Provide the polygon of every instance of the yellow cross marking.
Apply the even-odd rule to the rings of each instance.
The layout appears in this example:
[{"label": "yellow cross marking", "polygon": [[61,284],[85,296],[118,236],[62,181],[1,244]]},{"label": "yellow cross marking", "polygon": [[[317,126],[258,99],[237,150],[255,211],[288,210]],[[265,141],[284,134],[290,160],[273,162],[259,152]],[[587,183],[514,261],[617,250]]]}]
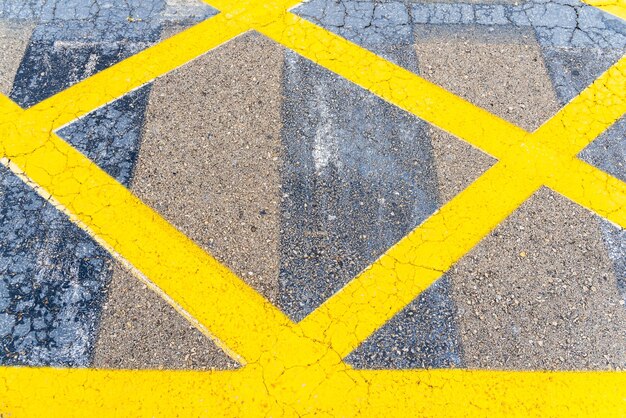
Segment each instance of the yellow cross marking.
[{"label": "yellow cross marking", "polygon": [[[341,359],[421,293],[543,185],[550,187],[620,226],[626,228],[626,184],[575,158],[579,152],[626,112],[626,57],[617,63],[536,132],[529,133],[350,42],[288,12],[299,1],[212,0],[222,13],[103,71],[24,111],[5,97],[0,98],[0,148],[2,162],[81,226],[207,335],[243,364],[237,371],[135,371],[0,367],[0,412],[16,416],[149,416],[202,415],[248,416],[326,414],[332,416],[374,415],[438,416],[475,415],[549,415],[590,414],[622,415],[626,413],[626,374],[618,372],[527,372],[458,370],[364,371],[352,369]],[[257,31],[403,109],[464,140],[498,159],[495,165],[304,320],[296,324],[74,148],[53,133],[57,129],[249,30]],[[599,6],[623,18],[623,3]]]}]

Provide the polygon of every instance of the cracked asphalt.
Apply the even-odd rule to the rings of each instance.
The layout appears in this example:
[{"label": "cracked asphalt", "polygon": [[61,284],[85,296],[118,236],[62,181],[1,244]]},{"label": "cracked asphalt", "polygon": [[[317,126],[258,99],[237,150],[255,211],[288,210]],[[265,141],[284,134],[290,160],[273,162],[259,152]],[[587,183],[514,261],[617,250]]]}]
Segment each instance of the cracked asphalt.
[{"label": "cracked asphalt", "polygon": [[[626,413],[625,394],[605,386],[617,398],[580,404],[581,410],[547,409],[539,391],[524,405],[497,401],[499,384],[487,373],[546,372],[564,393],[579,394],[556,371],[586,371],[594,383],[598,372],[626,372],[626,139],[624,57],[626,53],[626,20],[578,0],[445,0],[313,0],[289,5],[297,23],[282,17],[260,24],[262,6],[227,1],[169,0],[0,0],[0,92],[34,120],[20,119],[26,133],[13,134],[13,109],[5,106],[0,123],[1,144],[0,189],[0,416],[32,416],[18,399],[4,370],[131,371],[125,385],[157,394],[162,389],[130,381],[146,370],[187,370],[190,374],[171,377],[181,392],[164,389],[153,399],[176,398],[192,409],[129,405],[105,410],[105,415],[230,415],[293,416],[307,413],[340,416],[381,413],[401,416],[442,414],[450,401],[449,415],[482,415],[449,396],[458,390],[454,382],[476,382],[495,415],[577,415]],[[377,399],[411,398],[413,384],[428,386],[435,410],[421,409],[431,398],[394,409]],[[232,17],[250,26],[222,39],[191,30],[224,18],[224,34]],[[217,387],[242,391],[242,404],[199,382],[191,371],[214,371]],[[201,387],[220,409],[194,409],[198,400],[185,397]],[[22,154],[19,148],[28,136],[42,135],[42,145]],[[72,395],[88,411],[99,402],[78,391]],[[258,10],[250,18],[222,10],[234,6]],[[36,383],[44,409],[50,383]],[[317,398],[345,398],[345,410]],[[55,135],[79,152],[64,155]],[[444,374],[482,369],[466,379]],[[131,395],[106,395],[106,384],[100,397],[115,401]],[[77,379],[98,387],[102,382],[80,375]],[[49,413],[65,417],[61,402]],[[309,35],[278,27],[290,23]],[[139,64],[121,67],[131,57]],[[299,367],[312,372],[301,379]]]}]

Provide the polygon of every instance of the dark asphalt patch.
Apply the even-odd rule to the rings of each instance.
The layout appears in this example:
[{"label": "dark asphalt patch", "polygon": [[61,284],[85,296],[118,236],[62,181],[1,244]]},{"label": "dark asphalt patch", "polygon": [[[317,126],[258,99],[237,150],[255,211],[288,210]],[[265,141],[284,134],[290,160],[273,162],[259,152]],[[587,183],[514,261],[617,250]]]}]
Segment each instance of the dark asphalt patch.
[{"label": "dark asphalt patch", "polygon": [[[283,199],[279,306],[295,320],[302,319],[436,210],[440,205],[431,144],[425,123],[293,53],[288,53],[285,68],[285,91],[283,140],[285,149],[285,161],[283,167]],[[347,358],[357,368],[407,368],[460,366],[461,348],[454,317],[455,307],[450,295],[450,282],[444,278],[385,325]],[[374,13],[381,23],[372,25],[364,21],[342,33],[354,41],[365,45],[390,60],[415,71],[417,64],[406,7],[393,5]],[[316,10],[312,1],[300,7],[298,13],[308,13],[324,26],[330,24],[343,29],[343,20],[331,21],[334,17],[325,10]],[[357,11],[350,16],[355,19],[360,16]]]},{"label": "dark asphalt patch", "polygon": [[[91,238],[7,171],[0,171],[3,186],[2,227],[8,231],[3,236],[4,273],[0,282],[0,299],[5,307],[0,317],[0,337],[4,350],[0,354],[0,364],[89,366],[106,287],[111,275],[111,256]],[[169,19],[186,25],[215,13],[211,8],[194,9],[191,17],[183,12],[174,18],[164,2],[131,1],[107,2],[65,1],[41,3],[5,4],[0,16],[9,20],[29,19],[38,22],[15,78],[10,97],[23,107],[31,106],[149,46],[160,39],[161,26]],[[94,112],[60,131],[61,135],[114,177],[126,185],[130,182],[137,153],[149,89],[144,87]]]},{"label": "dark asphalt patch", "polygon": [[0,205],[0,246],[1,250],[0,267],[0,365],[18,365],[89,366],[100,309],[104,296],[104,287],[110,274],[109,255],[84,232],[2,165],[0,169],[0,193],[2,197]]}]

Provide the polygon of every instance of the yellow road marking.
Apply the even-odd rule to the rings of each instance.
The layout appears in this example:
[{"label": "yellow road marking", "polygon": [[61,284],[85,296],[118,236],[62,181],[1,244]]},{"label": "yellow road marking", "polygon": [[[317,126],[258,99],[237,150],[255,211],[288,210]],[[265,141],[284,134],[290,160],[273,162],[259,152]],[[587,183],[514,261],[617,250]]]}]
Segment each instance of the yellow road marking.
[{"label": "yellow road marking", "polygon": [[40,121],[48,121],[52,126],[52,130],[58,129],[133,90],[185,64],[243,33],[249,29],[237,20],[228,18],[222,14],[217,15],[156,44],[94,75],[39,103],[28,109],[31,117]]},{"label": "yellow road marking", "polygon": [[[613,207],[603,206],[601,193],[591,196],[578,185],[601,188],[595,179],[607,179],[605,174],[573,157],[624,112],[624,60],[532,135],[343,39],[286,12],[296,2],[283,0],[274,2],[216,0],[222,14],[137,55],[23,112],[4,98],[0,143],[11,168],[29,179],[43,196],[49,194],[80,224],[131,263],[194,318],[247,360],[250,364],[235,372],[172,372],[110,371],[0,368],[0,407],[20,415],[88,415],[95,412],[114,414],[149,415],[174,415],[188,407],[198,414],[245,415],[328,413],[333,415],[384,414],[391,408],[399,413],[440,416],[462,414],[528,415],[528,411],[548,415],[571,414],[573,404],[583,412],[625,413],[624,373],[572,373],[457,371],[352,371],[340,359],[422,291],[544,183],[589,207],[623,222],[624,184],[608,176],[619,196]],[[500,159],[497,164],[302,323],[294,326],[284,315],[64,141],[49,132],[236,36],[252,28]],[[463,225],[463,218],[477,217],[472,225]]]},{"label": "yellow road marking", "polygon": [[621,416],[625,412],[623,400],[626,395],[626,374],[606,372],[525,372],[473,370],[349,371],[317,381],[293,379],[302,403],[294,402],[293,390],[283,387],[265,387],[261,369],[256,366],[238,371],[201,372],[191,371],[140,371],[12,368],[4,370],[0,382],[0,411],[9,411],[17,417],[57,416],[61,417],[98,416],[172,416],[206,417],[225,416],[234,417],[293,416],[394,416],[454,417],[459,416],[538,416]]},{"label": "yellow road marking", "polygon": [[582,0],[588,4],[597,7],[605,11],[623,19],[626,20],[626,0]]},{"label": "yellow road marking", "polygon": [[[246,361],[258,361],[276,350],[276,339],[280,336],[291,342],[295,342],[291,321],[268,301],[172,226],[86,157],[55,135],[50,133],[46,123],[33,120],[28,111],[23,112],[8,99],[3,98],[0,121],[3,155],[10,160],[10,168],[18,167],[43,193],[51,196],[95,235],[147,277],[163,292],[202,325],[201,329],[207,329],[232,352],[236,353]],[[300,350],[292,356],[309,354],[312,349],[317,353],[325,347],[316,347],[312,341],[301,338]]]},{"label": "yellow road marking", "polygon": [[624,230],[626,226],[626,183],[604,172],[589,164],[578,159],[573,159],[564,164],[563,169],[572,174],[572,176],[556,176],[548,179],[547,185],[573,201],[605,218]]},{"label": "yellow road marking", "polygon": [[292,15],[287,20],[257,29],[269,37],[388,101],[459,137],[508,165],[493,168],[392,248],[370,267],[329,299],[300,323],[305,333],[313,338],[324,340],[344,357],[428,287],[511,213],[549,178],[559,175],[572,184],[582,180],[568,171],[555,170],[555,161],[570,160],[626,111],[626,57],[620,60],[532,135],[452,94],[414,74],[370,52],[299,17]]}]

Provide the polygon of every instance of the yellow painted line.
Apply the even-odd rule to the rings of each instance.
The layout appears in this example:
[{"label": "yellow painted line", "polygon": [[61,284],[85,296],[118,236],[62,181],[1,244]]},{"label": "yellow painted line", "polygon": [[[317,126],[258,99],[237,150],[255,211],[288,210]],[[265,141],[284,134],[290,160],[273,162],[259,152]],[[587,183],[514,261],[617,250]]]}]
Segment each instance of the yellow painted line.
[{"label": "yellow painted line", "polygon": [[0,415],[18,418],[25,417],[149,417],[210,417],[218,415],[235,417],[242,416],[260,416],[250,412],[268,410],[269,400],[261,379],[248,371],[210,372],[184,371],[142,371],[11,367],[0,369]]},{"label": "yellow painted line", "polygon": [[91,417],[96,416],[169,417],[178,416],[201,417],[331,416],[400,417],[454,417],[459,416],[510,417],[579,416],[618,417],[626,414],[626,373],[606,372],[526,372],[471,370],[351,371],[332,373],[326,376],[301,376],[293,381],[295,387],[289,388],[271,379],[263,381],[262,369],[250,367],[239,371],[200,372],[188,371],[133,371],[36,368],[0,368],[0,410],[12,417]]},{"label": "yellow painted line", "polygon": [[255,26],[255,29],[277,42],[310,60],[330,70],[395,105],[470,143],[493,156],[509,154],[511,147],[516,146],[527,134],[524,130],[484,110],[407,70],[386,60],[367,50],[349,41],[295,15],[289,14],[283,18],[265,26]]},{"label": "yellow painted line", "polygon": [[205,3],[223,12],[227,15],[233,18],[237,18],[248,23],[253,23],[257,25],[263,25],[274,20],[279,16],[284,15],[291,8],[303,3],[303,0],[277,0],[273,1],[255,0],[240,0],[236,1],[228,0],[201,0]]},{"label": "yellow painted line", "polygon": [[139,87],[183,65],[250,29],[237,20],[227,18],[224,14],[219,14],[136,54],[82,81],[28,109],[30,116],[40,121],[49,121],[53,131]]},{"label": "yellow painted line", "polygon": [[[249,363],[236,372],[151,372],[0,368],[0,412],[29,416],[173,415],[242,416],[290,415],[379,416],[393,412],[404,416],[497,415],[567,415],[596,412],[618,415],[625,414],[624,373],[568,373],[431,370],[427,371],[352,371],[340,358],[413,299],[544,183],[567,190],[563,183],[577,149],[592,140],[620,111],[620,73],[585,90],[593,100],[576,100],[532,135],[407,71],[347,41],[284,11],[294,2],[218,1],[225,28],[205,22],[171,41],[169,48],[152,48],[102,73],[24,112],[3,97],[0,144],[11,168],[27,178],[42,195],[49,195],[81,225],[134,266],[179,306]],[[361,86],[499,158],[500,162],[402,241],[297,327],[271,304],[171,226],[98,167],[50,131],[176,67],[251,27]],[[584,173],[577,182],[594,180]],[[178,53],[189,42],[197,45]]]},{"label": "yellow painted line", "polygon": [[519,169],[498,163],[476,181],[388,251],[376,262],[329,299],[299,324],[305,333],[313,338],[323,338],[332,348],[343,356],[347,355],[376,330],[412,301],[477,244],[539,188],[542,184],[540,180],[530,179]]},{"label": "yellow painted line", "polygon": [[[411,73],[342,38],[296,16],[290,15],[288,20],[257,29],[267,36],[392,103],[455,135],[508,164],[494,167],[387,252],[376,262],[329,299],[299,324],[307,336],[324,339],[335,351],[345,356],[428,287],[483,238],[546,181],[547,176],[555,176],[558,172],[553,171],[563,158],[572,158],[624,113],[624,79],[626,58],[619,61],[532,135],[492,115]],[[565,177],[571,173],[561,172]]]},{"label": "yellow painted line", "polygon": [[603,217],[620,227],[626,230],[626,183],[608,174],[589,164],[578,159],[572,159],[564,162],[564,167],[569,175],[552,176],[548,180],[547,185],[573,201]]},{"label": "yellow painted line", "polygon": [[2,97],[0,104],[0,145],[6,158],[10,160],[9,168],[16,168],[36,186],[40,193],[51,196],[82,225],[146,276],[158,288],[205,327],[228,348],[243,357],[244,361],[258,361],[262,358],[284,355],[277,340],[284,340],[284,345],[300,342],[300,350],[290,357],[297,359],[301,356],[319,353],[322,349],[310,341],[295,336],[292,322],[268,301],[216,260],[168,223],[156,212],[144,204],[129,191],[95,164],[57,136],[49,132],[49,125],[32,119],[30,112],[23,112],[7,98]]},{"label": "yellow painted line", "polygon": [[541,126],[532,136],[532,143],[549,149],[558,156],[568,157],[579,153],[626,112],[626,56],[624,56],[606,71],[569,103]]},{"label": "yellow painted line", "polygon": [[598,7],[604,11],[612,14],[622,19],[626,20],[626,0],[582,0],[586,3],[592,6]]},{"label": "yellow painted line", "polygon": [[362,376],[370,382],[371,386],[368,396],[367,415],[375,417],[389,416],[391,411],[399,411],[397,416],[414,417],[418,416],[435,417],[587,417],[623,417],[626,413],[626,373],[596,372],[546,372],[465,370],[423,370],[417,371],[362,372]]}]

